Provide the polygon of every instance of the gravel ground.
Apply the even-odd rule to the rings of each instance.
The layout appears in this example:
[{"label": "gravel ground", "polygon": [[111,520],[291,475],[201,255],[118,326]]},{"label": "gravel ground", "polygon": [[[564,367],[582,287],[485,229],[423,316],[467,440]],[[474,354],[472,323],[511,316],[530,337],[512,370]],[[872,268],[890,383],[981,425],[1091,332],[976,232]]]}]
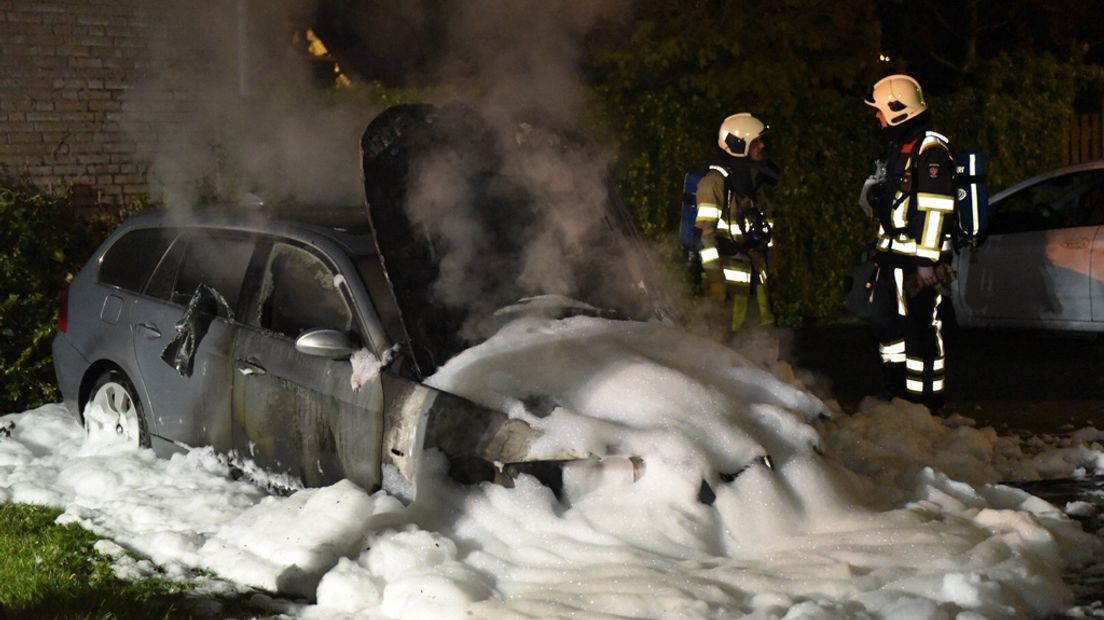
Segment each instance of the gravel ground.
[{"label": "gravel ground", "polygon": [[[957,413],[977,420],[980,424],[1014,432],[1061,432],[1087,426],[1104,427],[1104,338],[1093,334],[1011,330],[951,330],[945,337],[948,370],[945,414]],[[864,396],[878,393],[880,386],[879,362],[869,330],[865,325],[856,323],[782,330],[782,357],[799,369],[812,373],[815,388],[821,395],[834,397],[847,409],[853,409]]]}]

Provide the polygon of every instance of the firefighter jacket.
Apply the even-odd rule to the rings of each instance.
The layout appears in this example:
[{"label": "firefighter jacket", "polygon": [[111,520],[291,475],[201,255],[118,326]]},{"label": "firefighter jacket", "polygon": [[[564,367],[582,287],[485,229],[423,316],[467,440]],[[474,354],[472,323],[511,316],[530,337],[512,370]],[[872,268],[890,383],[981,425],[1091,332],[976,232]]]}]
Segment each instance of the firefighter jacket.
[{"label": "firefighter jacket", "polygon": [[719,261],[722,256],[729,257],[741,254],[750,257],[755,253],[764,254],[771,245],[771,230],[773,226],[769,203],[760,195],[762,186],[776,184],[781,172],[775,164],[755,165],[745,160],[733,158],[731,165],[713,165],[700,181],[696,191],[697,211],[696,226],[703,231],[701,256],[703,268],[707,270],[719,268]]},{"label": "firefighter jacket", "polygon": [[879,224],[876,246],[879,264],[914,269],[919,266],[932,266],[948,257],[953,247],[951,239],[955,205],[954,163],[946,137],[931,130],[926,118],[921,117],[898,138],[891,141],[885,162],[886,177],[882,188],[877,193],[879,197],[872,203],[873,213]]}]

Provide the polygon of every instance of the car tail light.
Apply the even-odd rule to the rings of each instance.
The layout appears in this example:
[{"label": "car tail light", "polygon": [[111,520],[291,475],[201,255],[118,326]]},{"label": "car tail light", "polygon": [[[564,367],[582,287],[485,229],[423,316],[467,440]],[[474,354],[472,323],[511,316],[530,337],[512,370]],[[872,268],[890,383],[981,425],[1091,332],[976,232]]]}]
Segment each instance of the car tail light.
[{"label": "car tail light", "polygon": [[57,327],[60,332],[67,332],[68,328],[68,284],[61,289],[58,298],[58,312]]}]

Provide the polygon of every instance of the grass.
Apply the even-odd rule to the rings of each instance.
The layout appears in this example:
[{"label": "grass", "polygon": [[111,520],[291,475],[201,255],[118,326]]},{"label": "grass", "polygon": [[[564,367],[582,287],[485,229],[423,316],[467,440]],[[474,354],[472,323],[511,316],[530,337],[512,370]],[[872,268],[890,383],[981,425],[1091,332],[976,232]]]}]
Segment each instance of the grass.
[{"label": "grass", "polygon": [[113,574],[110,559],[92,550],[98,537],[75,524],[59,525],[53,523],[61,511],[38,506],[0,503],[0,601],[5,609],[0,609],[0,619],[43,619],[47,618],[112,619],[190,618],[197,614],[188,611],[190,585],[156,578],[139,581],[122,581]]}]

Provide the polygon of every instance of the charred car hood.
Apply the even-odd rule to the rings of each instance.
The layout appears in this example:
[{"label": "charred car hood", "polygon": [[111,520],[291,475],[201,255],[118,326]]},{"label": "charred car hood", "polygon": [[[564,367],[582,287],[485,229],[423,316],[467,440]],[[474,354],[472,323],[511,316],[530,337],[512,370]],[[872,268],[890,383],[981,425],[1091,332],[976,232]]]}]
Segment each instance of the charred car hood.
[{"label": "charred car hood", "polygon": [[[403,346],[414,363],[419,380],[428,376],[452,356],[489,335],[511,313],[538,307],[551,312],[548,295],[585,301],[560,304],[558,312],[581,312],[639,319],[672,318],[672,313],[655,282],[641,241],[624,206],[616,198],[607,169],[595,169],[590,153],[596,145],[549,130],[537,132],[528,122],[515,127],[495,126],[467,107],[408,104],[386,109],[369,124],[361,139],[363,177],[368,215],[391,297],[401,316]],[[574,169],[592,181],[576,190],[566,175]]]}]

